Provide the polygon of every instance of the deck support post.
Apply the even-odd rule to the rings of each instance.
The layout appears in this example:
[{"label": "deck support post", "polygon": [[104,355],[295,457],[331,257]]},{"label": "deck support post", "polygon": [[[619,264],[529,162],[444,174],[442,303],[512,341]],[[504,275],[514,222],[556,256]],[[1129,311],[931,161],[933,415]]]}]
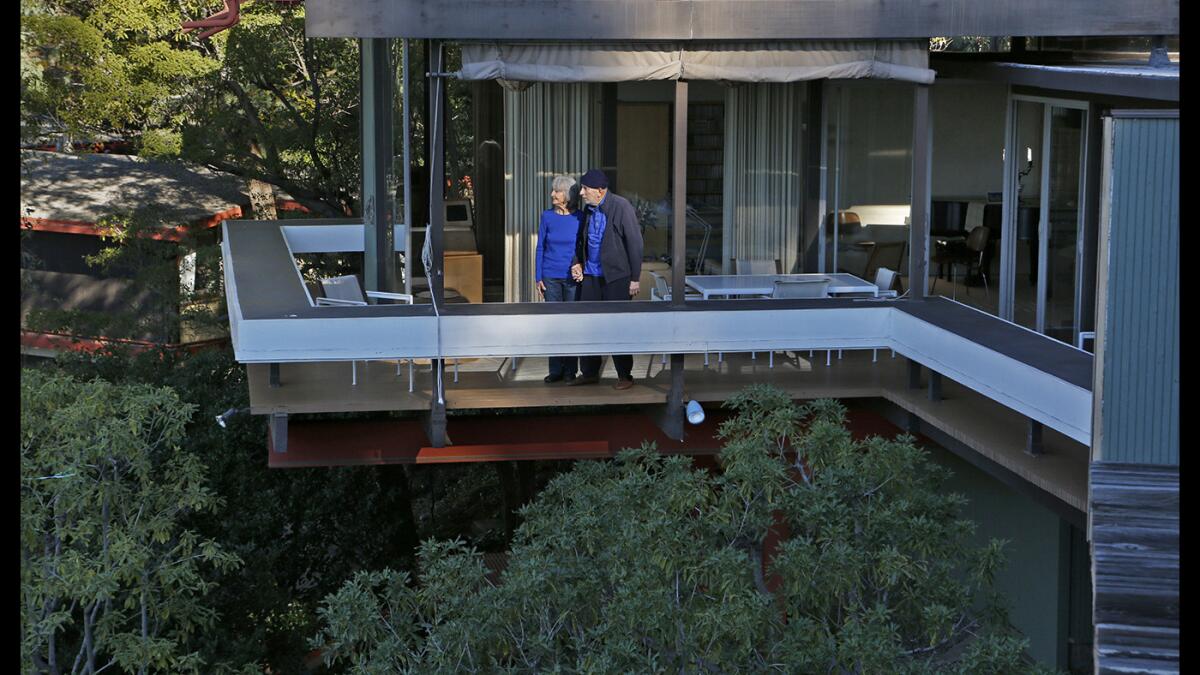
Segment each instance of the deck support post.
[{"label": "deck support post", "polygon": [[272,388],[276,388],[280,387],[280,364],[276,363],[269,363],[269,386]]},{"label": "deck support post", "polygon": [[430,447],[438,448],[445,447],[447,440],[447,426],[446,409],[444,400],[439,401],[439,376],[444,376],[444,361],[434,358],[431,362],[431,400],[429,412],[423,415],[422,422]]},{"label": "deck support post", "polygon": [[920,389],[920,380],[921,366],[917,361],[910,359],[908,361],[908,388],[913,389]]},{"label": "deck support post", "polygon": [[682,442],[684,438],[684,403],[683,399],[684,379],[684,354],[671,354],[671,382],[666,402],[659,410],[655,421],[664,434],[673,439]]},{"label": "deck support post", "polygon": [[1028,419],[1027,436],[1026,453],[1035,457],[1044,454],[1043,433],[1043,424],[1032,419]]},{"label": "deck support post", "polygon": [[942,376],[937,371],[929,370],[928,393],[928,399],[931,401],[938,401],[942,400]]},{"label": "deck support post", "polygon": [[288,413],[276,412],[271,414],[269,422],[269,428],[272,451],[278,453],[286,453],[287,449],[287,429]]}]

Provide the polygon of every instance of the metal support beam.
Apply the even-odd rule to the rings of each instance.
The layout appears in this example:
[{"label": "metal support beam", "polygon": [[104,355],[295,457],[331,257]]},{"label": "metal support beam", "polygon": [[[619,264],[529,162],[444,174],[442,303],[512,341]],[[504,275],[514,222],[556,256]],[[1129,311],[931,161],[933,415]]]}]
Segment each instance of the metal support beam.
[{"label": "metal support beam", "polygon": [[1026,453],[1032,456],[1038,456],[1044,454],[1043,433],[1043,424],[1029,418],[1028,422],[1027,437]]},{"label": "metal support beam", "polygon": [[681,307],[685,301],[685,278],[687,261],[686,250],[687,133],[688,85],[686,81],[678,80],[675,84],[673,151],[673,198],[672,255],[671,304]]},{"label": "metal support beam", "polygon": [[287,431],[288,413],[276,412],[271,414],[269,422],[269,429],[272,451],[278,453],[285,453],[287,450]]},{"label": "metal support beam", "polygon": [[685,412],[683,396],[684,386],[684,354],[671,354],[671,381],[665,404],[657,416],[656,423],[666,436],[681,442],[684,440],[684,422]]},{"label": "metal support beam", "polygon": [[908,359],[908,388],[913,389],[920,389],[920,379],[921,367],[920,363],[912,359]]},{"label": "metal support beam", "polygon": [[366,290],[393,291],[395,286],[394,195],[392,132],[393,80],[395,72],[391,57],[391,40],[386,38],[360,39],[361,144],[362,162],[361,206],[365,229],[363,273]]},{"label": "metal support beam", "polygon": [[938,401],[942,400],[942,378],[941,374],[931,369],[929,372],[928,391],[928,399],[931,401]]},{"label": "metal support beam", "polygon": [[269,386],[272,388],[276,388],[280,387],[280,363],[271,363],[269,366]]},{"label": "metal support beam", "polygon": [[914,88],[913,144],[912,165],[912,190],[909,237],[909,265],[908,294],[911,299],[922,299],[926,297],[928,280],[926,271],[928,255],[931,167],[931,114],[929,85],[917,84]]},{"label": "metal support beam", "polygon": [[445,447],[447,443],[447,420],[444,400],[440,401],[437,393],[444,366],[444,361],[435,358],[431,363],[432,391],[430,411],[423,416],[423,425],[430,447],[438,448]]},{"label": "metal support beam", "polygon": [[430,91],[431,113],[427,139],[431,157],[430,165],[429,224],[426,236],[430,244],[431,266],[429,273],[430,290],[437,308],[444,307],[444,281],[443,272],[444,182],[445,96],[445,77],[440,75],[444,70],[442,41],[438,40],[429,40],[430,61],[426,64],[429,72],[439,74],[428,77],[427,87]]},{"label": "metal support beam", "polygon": [[402,45],[402,141],[403,165],[401,171],[401,179],[403,186],[403,217],[405,242],[403,250],[405,258],[404,293],[411,295],[413,276],[417,270],[416,261],[419,256],[415,257],[412,248],[412,233],[413,227],[411,169],[411,139],[410,122],[411,118],[410,91],[409,39],[405,38]]}]

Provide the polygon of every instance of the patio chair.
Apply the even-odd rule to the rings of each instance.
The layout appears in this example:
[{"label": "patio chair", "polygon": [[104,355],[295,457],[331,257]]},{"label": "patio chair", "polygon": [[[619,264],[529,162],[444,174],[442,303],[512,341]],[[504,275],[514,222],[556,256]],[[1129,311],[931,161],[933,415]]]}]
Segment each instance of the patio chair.
[{"label": "patio chair", "polygon": [[731,258],[734,268],[735,274],[739,275],[758,274],[781,274],[781,261],[778,259],[771,260],[763,259],[743,259]]},{"label": "patio chair", "polygon": [[315,298],[315,306],[368,306],[367,298],[395,300],[408,304],[413,304],[413,295],[378,291],[368,291],[364,293],[355,274],[322,279],[320,281],[324,297]]},{"label": "patio chair", "polygon": [[[380,291],[363,291],[357,277],[352,274],[335,277],[320,279],[320,287],[325,296],[315,298],[314,304],[319,307],[328,306],[367,306],[369,298],[399,301],[404,304],[413,304],[413,295],[409,294],[384,292]],[[357,386],[357,361],[352,361],[352,386]],[[410,391],[412,391],[413,363],[409,360],[409,373]],[[401,373],[399,360],[397,362],[397,376]],[[455,376],[457,380],[457,363]]]},{"label": "patio chair", "polygon": [[893,289],[898,275],[896,271],[883,267],[879,267],[876,273],[873,283],[879,289],[876,297],[882,297],[895,298],[899,294]]},{"label": "patio chair", "polygon": [[[655,271],[649,271],[648,274],[653,278],[653,285],[650,291],[650,298],[654,301],[670,301],[672,294],[671,287],[665,276]],[[699,299],[702,297],[699,293],[685,292],[685,300],[692,299]]]},{"label": "patio chair", "polygon": [[776,299],[783,298],[828,298],[828,288],[830,284],[830,278],[820,279],[790,280],[776,279],[771,297]]}]

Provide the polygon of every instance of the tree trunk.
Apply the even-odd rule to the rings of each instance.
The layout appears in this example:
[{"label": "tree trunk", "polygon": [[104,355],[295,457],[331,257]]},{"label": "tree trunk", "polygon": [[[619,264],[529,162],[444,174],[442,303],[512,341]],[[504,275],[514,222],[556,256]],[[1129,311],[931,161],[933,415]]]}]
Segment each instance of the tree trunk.
[{"label": "tree trunk", "polygon": [[275,197],[272,184],[252,178],[249,182],[249,189],[251,205],[251,211],[253,219],[262,221],[278,219],[275,202]]}]

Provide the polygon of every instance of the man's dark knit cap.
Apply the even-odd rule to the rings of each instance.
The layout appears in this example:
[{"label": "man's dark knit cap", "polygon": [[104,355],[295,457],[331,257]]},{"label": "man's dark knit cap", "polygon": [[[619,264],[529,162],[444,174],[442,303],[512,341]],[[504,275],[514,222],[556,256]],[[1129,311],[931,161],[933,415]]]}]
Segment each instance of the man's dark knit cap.
[{"label": "man's dark knit cap", "polygon": [[608,180],[606,175],[599,169],[590,169],[581,178],[580,183],[584,186],[596,189],[608,189]]}]

